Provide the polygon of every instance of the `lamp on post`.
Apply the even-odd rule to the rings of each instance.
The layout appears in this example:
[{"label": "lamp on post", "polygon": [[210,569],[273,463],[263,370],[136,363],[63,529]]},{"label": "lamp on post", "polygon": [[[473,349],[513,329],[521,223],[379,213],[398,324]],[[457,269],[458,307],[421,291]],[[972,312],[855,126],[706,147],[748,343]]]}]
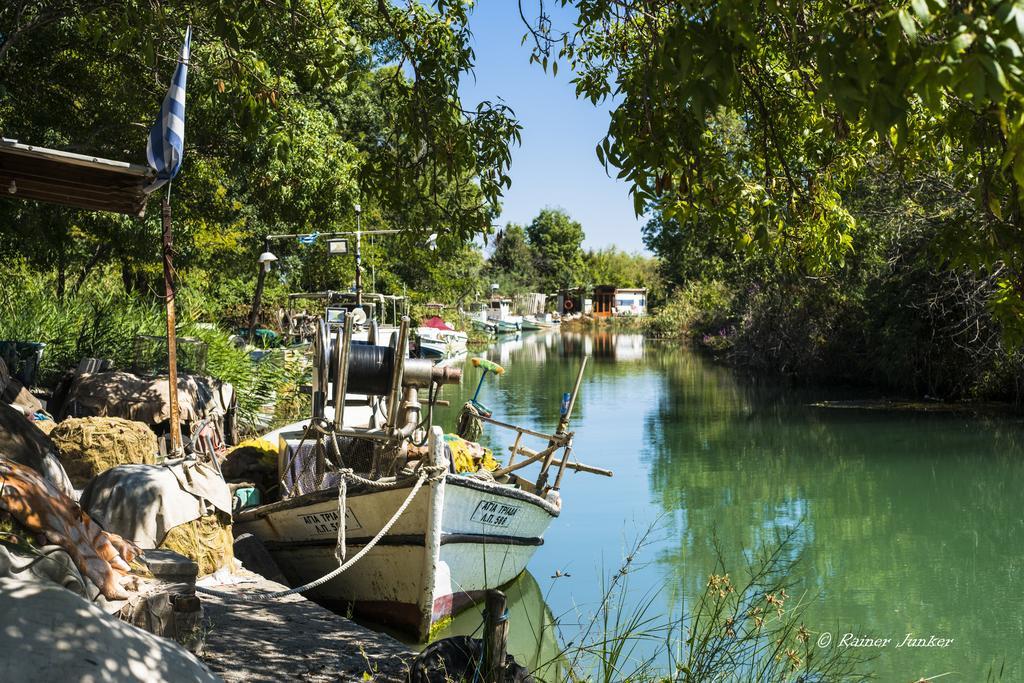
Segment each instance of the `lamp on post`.
[{"label": "lamp on post", "polygon": [[361,243],[361,205],[357,202],[353,207],[356,215],[357,225],[356,233],[355,268],[355,282],[356,306],[362,306],[362,289],[361,270],[362,266]]},{"label": "lamp on post", "polygon": [[255,334],[261,299],[265,281],[266,275],[271,269],[273,263],[279,258],[270,251],[269,239],[264,240],[264,247],[263,251],[258,258],[258,277],[251,311],[250,311],[247,341],[251,344],[255,344]]}]

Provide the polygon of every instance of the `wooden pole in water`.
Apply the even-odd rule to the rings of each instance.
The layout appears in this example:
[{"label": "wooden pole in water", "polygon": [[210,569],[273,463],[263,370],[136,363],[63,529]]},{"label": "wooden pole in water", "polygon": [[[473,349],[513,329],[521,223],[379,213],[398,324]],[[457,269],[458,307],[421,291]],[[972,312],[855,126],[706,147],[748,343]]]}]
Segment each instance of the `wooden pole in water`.
[{"label": "wooden pole in water", "polygon": [[[588,357],[584,355],[581,364],[566,412],[561,418],[558,429],[558,433],[563,433],[567,430],[570,418],[576,401],[583,377],[587,362]],[[562,458],[556,478],[554,486],[555,491],[559,489],[572,448],[571,441],[563,451]]]},{"label": "wooden pole in water", "polygon": [[507,602],[505,594],[499,590],[488,590],[486,594],[486,625],[484,635],[484,677],[485,683],[503,683],[504,679],[505,664],[508,634]]},{"label": "wooden pole in water", "polygon": [[584,355],[582,360],[567,409],[564,415],[562,415],[556,433],[564,434],[567,430],[571,415],[574,409],[575,404],[580,388],[587,363],[588,357]]},{"label": "wooden pole in water", "polygon": [[181,455],[182,446],[179,417],[179,408],[177,374],[176,339],[175,295],[173,279],[173,245],[171,223],[170,192],[171,183],[168,183],[168,189],[162,203],[162,247],[166,312],[168,373],[168,395],[170,418],[170,427],[171,457],[177,457]]}]

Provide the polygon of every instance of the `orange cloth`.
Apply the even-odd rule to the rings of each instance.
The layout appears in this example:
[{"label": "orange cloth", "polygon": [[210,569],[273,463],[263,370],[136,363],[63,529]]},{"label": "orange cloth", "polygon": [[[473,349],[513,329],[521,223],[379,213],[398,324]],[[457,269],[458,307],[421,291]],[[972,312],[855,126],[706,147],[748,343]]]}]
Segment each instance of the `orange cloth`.
[{"label": "orange cloth", "polygon": [[0,508],[6,511],[27,530],[45,535],[48,541],[62,547],[70,556],[83,575],[95,584],[107,599],[124,599],[128,597],[119,584],[120,576],[130,572],[129,564],[137,555],[137,548],[117,535],[103,531],[81,508],[77,503],[60,491],[33,469],[20,465],[4,457],[0,457]]}]

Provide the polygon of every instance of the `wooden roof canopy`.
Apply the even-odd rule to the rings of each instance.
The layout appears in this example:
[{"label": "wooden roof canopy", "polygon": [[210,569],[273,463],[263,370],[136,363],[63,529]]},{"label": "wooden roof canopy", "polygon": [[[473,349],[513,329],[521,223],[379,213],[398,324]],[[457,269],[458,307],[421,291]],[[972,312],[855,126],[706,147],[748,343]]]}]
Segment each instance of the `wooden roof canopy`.
[{"label": "wooden roof canopy", "polygon": [[147,166],[105,159],[18,143],[16,139],[0,138],[0,196],[13,199],[27,199],[66,205],[89,210],[108,211],[139,216],[144,216],[148,196],[144,190],[152,181],[156,174]]}]

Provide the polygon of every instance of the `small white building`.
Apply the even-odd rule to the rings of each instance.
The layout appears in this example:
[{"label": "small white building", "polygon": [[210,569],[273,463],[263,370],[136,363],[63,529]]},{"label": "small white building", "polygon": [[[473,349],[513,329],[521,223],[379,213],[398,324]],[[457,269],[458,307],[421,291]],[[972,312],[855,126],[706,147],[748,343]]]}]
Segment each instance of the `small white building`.
[{"label": "small white building", "polygon": [[641,316],[646,315],[647,309],[647,290],[643,288],[617,288],[614,294],[616,315],[624,315]]}]

